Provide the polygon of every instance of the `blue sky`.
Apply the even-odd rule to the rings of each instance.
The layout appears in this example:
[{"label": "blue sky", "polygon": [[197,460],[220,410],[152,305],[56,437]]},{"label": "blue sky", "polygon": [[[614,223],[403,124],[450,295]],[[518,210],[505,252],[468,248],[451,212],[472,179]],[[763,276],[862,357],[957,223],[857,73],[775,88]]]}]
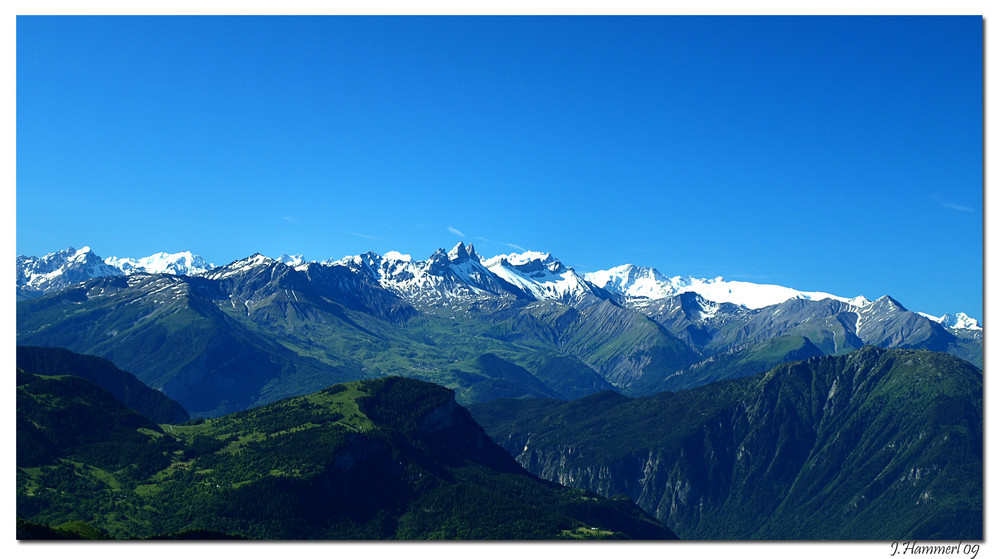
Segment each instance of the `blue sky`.
[{"label": "blue sky", "polygon": [[17,254],[37,255],[87,244],[105,258],[190,250],[219,265],[258,252],[272,256],[297,253],[318,260],[363,252],[396,250],[421,258],[461,241],[474,243],[484,256],[530,249],[550,252],[583,273],[628,262],[654,267],[666,274],[746,280],[869,298],[890,294],[910,309],[936,314],[961,311],[983,318],[982,23],[981,17],[815,18],[634,17],[494,18],[18,17],[17,25]]}]

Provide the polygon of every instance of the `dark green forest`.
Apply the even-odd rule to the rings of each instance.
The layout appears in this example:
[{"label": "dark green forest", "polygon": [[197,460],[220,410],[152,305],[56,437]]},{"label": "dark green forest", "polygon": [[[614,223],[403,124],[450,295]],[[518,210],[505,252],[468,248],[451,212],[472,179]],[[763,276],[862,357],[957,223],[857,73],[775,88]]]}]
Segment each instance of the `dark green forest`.
[{"label": "dark green forest", "polygon": [[890,350],[870,347],[840,357],[816,357],[779,366],[764,374],[634,399],[610,391],[569,402],[554,400],[502,400],[469,406],[476,420],[528,470],[544,478],[608,495],[625,494],[685,539],[832,539],[836,540],[983,539],[983,374],[968,362],[946,354],[920,350]]},{"label": "dark green forest", "polygon": [[676,536],[628,500],[608,500],[589,491],[565,488],[539,479],[523,470],[507,453],[490,441],[449,390],[417,380],[388,378],[337,385],[315,393],[212,419],[157,425],[121,403],[107,391],[80,377],[39,375],[17,369],[17,495],[18,537],[25,539],[212,539],[345,540],[400,539],[670,539]]}]

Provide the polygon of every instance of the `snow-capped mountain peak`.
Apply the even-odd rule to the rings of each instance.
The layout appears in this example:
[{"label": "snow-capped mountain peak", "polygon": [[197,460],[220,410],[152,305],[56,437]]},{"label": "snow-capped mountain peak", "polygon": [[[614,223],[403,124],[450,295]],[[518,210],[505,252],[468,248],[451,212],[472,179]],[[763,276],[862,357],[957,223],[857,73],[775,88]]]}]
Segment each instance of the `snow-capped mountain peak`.
[{"label": "snow-capped mountain peak", "polygon": [[528,251],[521,253],[513,253],[494,257],[484,261],[483,265],[507,283],[511,284],[541,300],[548,299],[570,302],[579,302],[590,296],[597,296],[593,286],[571,268],[564,265],[550,254],[533,251]]},{"label": "snow-capped mountain peak", "polygon": [[679,292],[677,282],[673,282],[654,268],[641,267],[631,264],[626,264],[606,270],[585,274],[586,279],[597,286],[612,292],[631,297],[643,297],[651,299],[657,299],[671,296]]},{"label": "snow-capped mountain peak", "polygon": [[976,319],[970,317],[965,313],[959,312],[954,314],[948,313],[938,317],[924,313],[917,313],[932,321],[936,322],[949,329],[983,330]]},{"label": "snow-capped mountain peak", "polygon": [[263,255],[259,253],[255,253],[249,257],[235,261],[227,265],[216,268],[204,275],[209,279],[218,280],[246,273],[258,268],[268,267],[281,262]]},{"label": "snow-capped mountain peak", "polygon": [[47,255],[41,260],[51,263],[60,264],[61,262],[72,263],[86,263],[100,258],[92,250],[89,246],[85,246],[80,249],[70,247],[62,251]]},{"label": "snow-capped mountain peak", "polygon": [[448,259],[453,262],[458,262],[470,259],[477,261],[480,261],[480,257],[475,251],[474,247],[471,243],[467,247],[461,241],[453,247],[447,254]]},{"label": "snow-capped mountain peak", "polygon": [[868,299],[861,295],[856,296],[856,297],[848,299],[846,302],[855,307],[866,307],[872,303]]},{"label": "snow-capped mountain peak", "polygon": [[[685,276],[669,277],[653,268],[627,264],[581,276],[547,252],[527,251],[482,258],[472,245],[459,242],[450,250],[438,249],[425,260],[414,260],[410,255],[392,251],[380,255],[372,252],[321,262],[322,266],[343,266],[373,283],[425,308],[485,301],[501,306],[520,299],[553,300],[578,305],[612,297],[632,308],[661,308],[674,296],[690,293],[700,298],[699,316],[713,316],[721,305],[732,304],[751,310],[777,305],[791,299],[818,300],[829,299],[846,303],[861,319],[883,312],[902,312],[907,309],[887,295],[872,301],[860,295],[851,298],[775,285],[726,280],[722,276],[708,279]],[[30,298],[97,277],[128,275],[137,273],[203,276],[217,280],[281,262],[301,272],[311,265],[300,255],[282,255],[276,260],[257,254],[218,268],[188,251],[173,253],[160,252],[143,258],[100,258],[88,245],[80,249],[70,248],[41,257],[17,256],[17,298]],[[982,331],[980,323],[964,313],[946,314],[940,317],[919,313],[924,317],[952,330]]]},{"label": "snow-capped mountain peak", "polygon": [[[91,247],[85,246],[80,249],[75,251],[73,255],[69,258],[72,260],[79,261],[85,260],[88,256],[88,254],[93,254]],[[69,247],[68,251],[73,251],[73,247]]]},{"label": "snow-capped mountain peak", "polygon": [[491,267],[498,265],[502,265],[527,273],[540,271],[544,268],[553,273],[559,273],[567,268],[557,259],[550,254],[536,251],[526,251],[521,253],[512,253],[504,255],[499,255],[484,261],[484,265]]},{"label": "snow-capped mountain peak", "polygon": [[391,250],[383,256],[368,252],[362,255],[345,257],[337,261],[325,261],[324,266],[344,266],[358,273],[364,273],[369,280],[405,299],[424,308],[447,307],[488,299],[499,302],[512,300],[524,295],[511,291],[512,286],[503,283],[484,267],[473,246],[460,242],[447,252],[439,248],[425,260],[414,260],[408,255]]},{"label": "snow-capped mountain peak", "polygon": [[121,275],[121,271],[104,263],[100,257],[93,252],[88,245],[78,250],[72,247],[40,257],[17,256],[17,287],[26,294],[39,293],[62,288],[91,278]]},{"label": "snow-capped mountain peak", "polygon": [[865,306],[870,303],[862,296],[851,298],[842,297],[823,292],[808,292],[777,285],[725,280],[722,276],[709,279],[681,276],[668,277],[654,269],[627,264],[618,267],[586,274],[585,278],[597,286],[627,298],[661,299],[687,292],[694,292],[707,300],[719,303],[733,303],[753,310],[781,303],[794,298],[811,300],[834,299],[857,306]]},{"label": "snow-capped mountain peak", "polygon": [[278,261],[294,268],[302,265],[308,263],[302,255],[293,255],[283,254],[278,257]]},{"label": "snow-capped mountain peak", "polygon": [[136,273],[185,275],[202,275],[215,267],[188,251],[170,254],[162,252],[138,259],[111,257],[102,260],[88,245],[78,250],[71,247],[42,257],[17,256],[17,284],[20,296],[30,297],[98,277],[129,275]]},{"label": "snow-capped mountain peak", "polygon": [[160,252],[140,259],[111,257],[104,259],[105,263],[120,270],[125,274],[135,273],[139,272],[153,274],[167,273],[165,274],[195,276],[202,275],[216,267],[212,264],[208,263],[201,257],[193,254],[189,251],[174,253]]},{"label": "snow-capped mountain peak", "polygon": [[389,251],[382,256],[386,260],[395,260],[408,262],[412,262],[412,256],[408,254],[403,254],[399,252],[395,251]]}]

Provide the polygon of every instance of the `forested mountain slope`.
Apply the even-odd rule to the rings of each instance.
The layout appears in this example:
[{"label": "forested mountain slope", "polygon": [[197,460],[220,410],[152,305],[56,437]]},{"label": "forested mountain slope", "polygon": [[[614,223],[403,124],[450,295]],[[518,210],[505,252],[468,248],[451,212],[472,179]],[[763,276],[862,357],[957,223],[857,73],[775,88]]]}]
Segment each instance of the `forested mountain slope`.
[{"label": "forested mountain slope", "polygon": [[674,535],[628,500],[608,500],[583,490],[564,488],[530,475],[488,438],[447,389],[411,379],[388,378],[337,385],[316,393],[209,420],[158,426],[123,405],[107,391],[77,376],[40,376],[18,369],[17,516],[27,521],[24,535],[45,536],[44,526],[112,538],[185,537],[272,539],[536,539],[609,538],[672,539]]},{"label": "forested mountain slope", "polygon": [[607,392],[569,402],[550,400],[501,400],[469,407],[477,421],[530,472],[569,486],[591,489],[605,495],[625,494],[685,539],[981,539],[983,535],[983,374],[971,364],[946,354],[916,350],[886,350],[868,346],[849,355],[813,358],[780,366],[764,374],[673,393],[667,392],[635,399]]}]

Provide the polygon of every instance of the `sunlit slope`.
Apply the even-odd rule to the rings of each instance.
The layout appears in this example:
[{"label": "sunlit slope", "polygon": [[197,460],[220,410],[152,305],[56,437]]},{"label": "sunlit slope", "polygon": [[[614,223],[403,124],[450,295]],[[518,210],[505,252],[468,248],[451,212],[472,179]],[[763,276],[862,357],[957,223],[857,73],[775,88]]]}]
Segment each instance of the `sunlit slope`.
[{"label": "sunlit slope", "polygon": [[116,402],[109,393],[76,377],[43,377],[18,371],[18,516],[35,524],[105,534],[118,538],[140,538],[171,534],[262,539],[448,539],[673,538],[672,534],[626,499],[610,501],[585,491],[559,487],[531,476],[489,438],[445,388],[410,379],[388,378],[337,385],[316,393],[225,416],[178,425],[154,425]]}]

